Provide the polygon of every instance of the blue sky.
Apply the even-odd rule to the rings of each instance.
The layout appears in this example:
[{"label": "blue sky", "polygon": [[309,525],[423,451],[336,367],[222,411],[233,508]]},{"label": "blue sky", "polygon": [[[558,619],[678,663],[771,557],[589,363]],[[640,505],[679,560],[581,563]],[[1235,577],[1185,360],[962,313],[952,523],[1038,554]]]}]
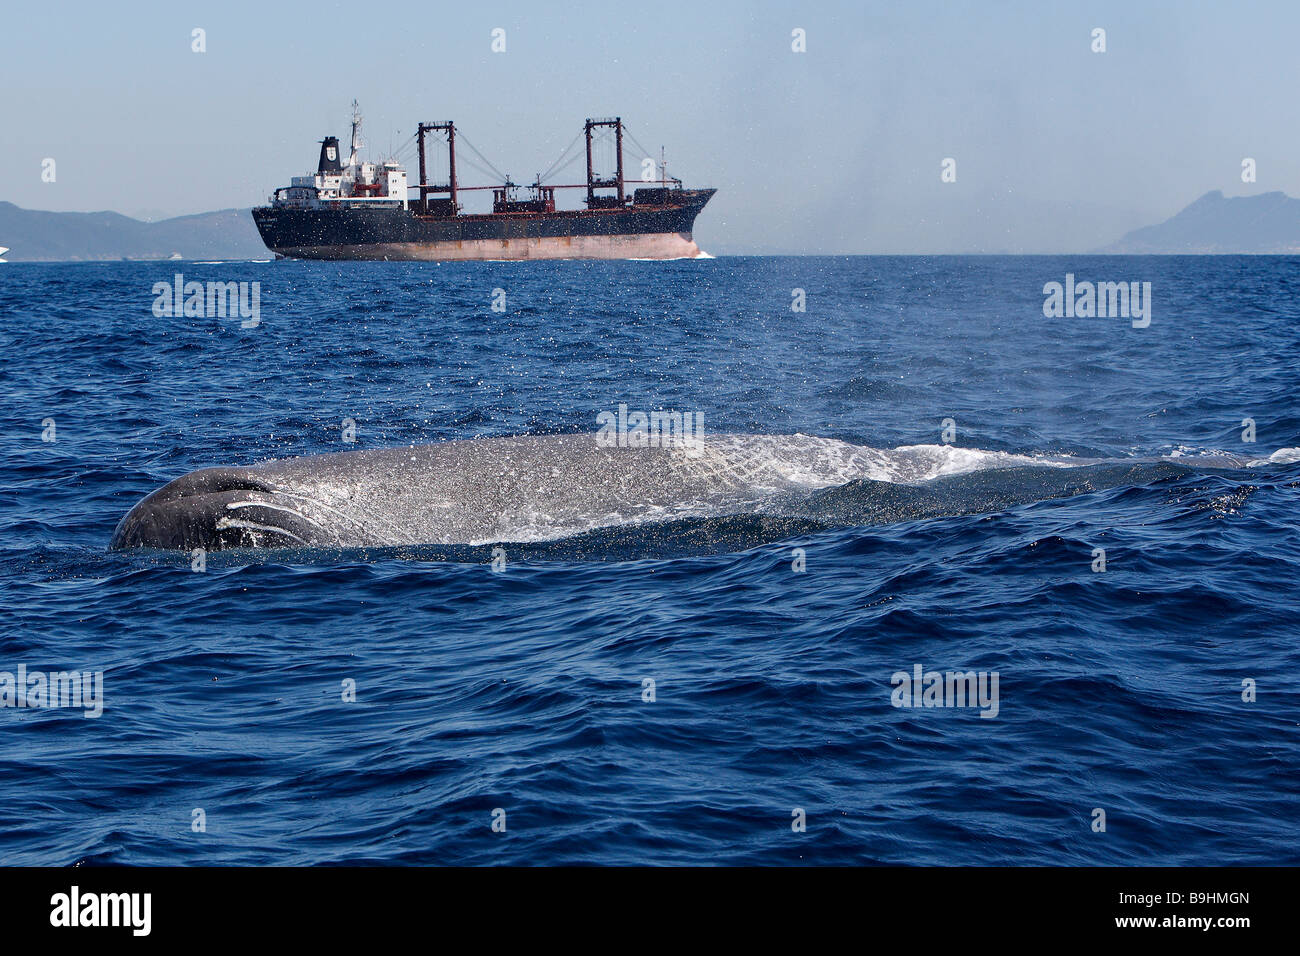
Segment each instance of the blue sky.
[{"label": "blue sky", "polygon": [[[32,209],[117,211],[154,218],[262,202],[273,188],[314,167],[317,141],[325,134],[345,136],[350,101],[360,99],[375,153],[407,138],[417,120],[451,118],[479,149],[518,182],[547,167],[589,116],[621,115],[645,147],[666,146],[672,173],[721,190],[698,224],[700,243],[711,252],[1074,251],[1103,243],[1132,228],[1165,219],[1211,188],[1236,196],[1279,190],[1300,195],[1300,133],[1293,99],[1300,86],[1300,4],[1287,2],[959,3],[439,3],[9,3],[0,14],[0,197]],[[1244,157],[1257,160],[1258,182],[1240,182]],[[957,182],[940,182],[940,163],[957,159]],[[791,30],[806,30],[807,53],[791,52]],[[506,29],[506,53],[491,52],[491,30]],[[194,27],[206,30],[207,52],[190,52]],[[1095,27],[1107,30],[1107,53],[1090,50]],[[56,182],[41,182],[41,162],[56,159]]]}]

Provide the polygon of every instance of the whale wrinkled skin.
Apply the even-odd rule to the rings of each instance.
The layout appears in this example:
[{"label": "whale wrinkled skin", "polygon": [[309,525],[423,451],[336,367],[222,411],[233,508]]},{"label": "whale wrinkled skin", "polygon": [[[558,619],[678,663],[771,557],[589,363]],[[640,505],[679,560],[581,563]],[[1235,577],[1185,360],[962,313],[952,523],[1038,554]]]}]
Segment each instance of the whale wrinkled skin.
[{"label": "whale wrinkled skin", "polygon": [[175,479],[139,502],[118,524],[110,548],[204,549],[210,551],[238,547],[358,547],[421,544],[471,544],[552,539],[610,525],[743,509],[779,494],[840,484],[862,468],[853,461],[858,446],[805,436],[717,436],[659,447],[608,447],[593,434],[487,438],[274,460],[251,466],[206,468]]}]

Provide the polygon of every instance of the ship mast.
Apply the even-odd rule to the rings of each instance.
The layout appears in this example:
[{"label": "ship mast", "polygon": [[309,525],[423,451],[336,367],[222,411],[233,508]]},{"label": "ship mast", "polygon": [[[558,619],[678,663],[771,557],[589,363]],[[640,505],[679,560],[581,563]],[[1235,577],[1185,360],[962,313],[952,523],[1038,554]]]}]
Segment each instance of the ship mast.
[{"label": "ship mast", "polygon": [[363,144],[360,138],[362,119],[358,102],[354,99],[352,107],[353,114],[351,132],[351,152],[348,165],[353,168],[359,164],[359,151]]}]

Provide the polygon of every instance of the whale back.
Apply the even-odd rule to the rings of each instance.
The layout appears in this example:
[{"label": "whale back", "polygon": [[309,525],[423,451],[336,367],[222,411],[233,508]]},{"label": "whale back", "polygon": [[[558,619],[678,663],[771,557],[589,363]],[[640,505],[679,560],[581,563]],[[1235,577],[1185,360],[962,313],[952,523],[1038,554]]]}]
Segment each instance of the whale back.
[{"label": "whale back", "polygon": [[599,526],[722,513],[785,494],[840,483],[853,471],[851,446],[823,439],[791,443],[780,436],[722,436],[663,446],[621,447],[604,445],[592,434],[477,439],[274,460],[246,467],[203,469],[175,480],[143,500],[119,523],[111,547],[225,548],[286,545],[344,547],[530,540],[580,533]]},{"label": "whale back", "polygon": [[[806,435],[716,435],[664,446],[625,447],[605,445],[593,434],[485,438],[273,460],[249,466],[207,468],[179,477],[143,499],[118,523],[111,548],[373,547],[555,541],[605,529],[758,516],[763,536],[783,529],[878,524],[926,517],[995,511],[1019,504],[1186,474],[1191,458],[1112,460],[1023,455],[932,444],[880,449]],[[1200,460],[1202,468],[1247,467],[1259,463],[1220,457]]]}]

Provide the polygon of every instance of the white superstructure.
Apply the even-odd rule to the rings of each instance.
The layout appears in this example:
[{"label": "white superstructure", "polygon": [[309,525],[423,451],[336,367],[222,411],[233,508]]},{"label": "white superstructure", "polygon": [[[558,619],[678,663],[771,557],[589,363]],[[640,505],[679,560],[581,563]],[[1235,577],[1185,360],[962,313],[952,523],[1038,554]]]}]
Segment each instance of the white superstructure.
[{"label": "white superstructure", "polygon": [[269,201],[272,207],[313,208],[376,204],[408,207],[407,193],[408,187],[406,171],[402,165],[392,159],[379,163],[363,161],[360,156],[362,117],[354,100],[350,152],[346,165],[342,161],[337,137],[323,139],[317,173],[310,175],[292,177],[289,186],[278,188]]}]

